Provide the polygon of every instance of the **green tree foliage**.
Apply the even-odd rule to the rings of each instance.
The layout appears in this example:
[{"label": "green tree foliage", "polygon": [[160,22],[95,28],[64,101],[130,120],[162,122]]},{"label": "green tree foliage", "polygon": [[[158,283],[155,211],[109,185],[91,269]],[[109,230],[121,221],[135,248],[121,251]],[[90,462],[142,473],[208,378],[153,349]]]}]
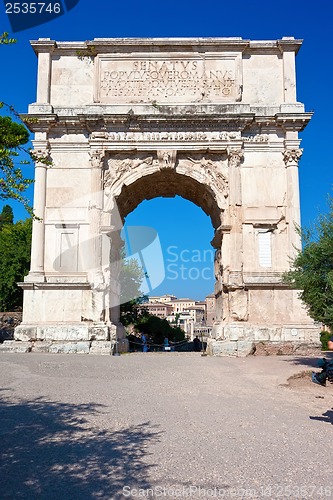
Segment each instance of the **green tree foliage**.
[{"label": "green tree foliage", "polygon": [[6,45],[16,43],[17,40],[9,37],[9,34],[7,32],[3,32],[5,33],[0,34],[0,44],[2,44]]},{"label": "green tree foliage", "polygon": [[10,224],[12,225],[13,224],[14,216],[12,208],[8,205],[5,205],[2,210],[1,214],[0,215],[0,231],[1,231],[4,225]]},{"label": "green tree foliage", "polygon": [[[120,320],[124,326],[132,325],[138,333],[147,333],[151,343],[158,345],[163,345],[164,338],[167,337],[172,342],[178,342],[185,339],[185,333],[178,327],[173,327],[164,319],[149,315],[148,310],[144,307],[147,297],[143,295],[140,289],[145,276],[144,272],[136,260],[132,258],[127,260],[123,258],[120,274],[121,298],[120,313]],[[133,342],[134,348],[141,344],[140,338],[133,335],[128,339]]]},{"label": "green tree foliage", "polygon": [[142,269],[135,258],[127,259],[123,258],[119,277],[120,281],[121,289],[121,303],[125,303],[132,300],[142,296],[142,292],[140,290],[145,275]]},{"label": "green tree foliage", "polygon": [[[22,152],[28,152],[21,147],[29,142],[29,133],[25,126],[21,123],[17,123],[9,116],[0,116],[0,199],[15,199],[23,203],[28,212],[32,214],[32,210],[27,199],[22,194],[33,181],[24,177],[21,168],[17,166],[16,161]],[[8,45],[16,43],[15,39],[9,37],[9,33],[5,32],[0,35],[0,45]],[[21,121],[19,115],[12,106],[9,106],[0,101],[0,108],[6,107],[11,114]],[[18,163],[24,164],[29,163],[26,159]]]},{"label": "green tree foliage", "polygon": [[155,316],[147,316],[142,318],[137,327],[141,332],[147,334],[151,342],[157,346],[163,346],[164,338],[168,338],[170,342],[180,342],[185,340],[185,332],[178,327],[172,327],[166,319],[162,319]]},{"label": "green tree foliage", "polygon": [[33,181],[24,177],[21,168],[15,164],[23,149],[21,147],[29,142],[29,133],[23,124],[14,122],[9,116],[0,116],[0,199],[15,199],[22,202],[30,210],[29,203],[22,194]]},{"label": "green tree foliage", "polygon": [[18,222],[14,224],[5,224],[0,232],[0,311],[10,311],[22,305],[22,300],[23,294],[22,289],[18,287],[17,282],[23,281],[24,276],[28,274],[30,266],[30,256],[31,242],[32,222],[31,218],[26,220]]},{"label": "green tree foliage", "polygon": [[313,230],[299,230],[303,243],[301,252],[299,251],[292,263],[291,270],[284,275],[284,281],[290,284],[291,287],[300,290],[300,297],[306,306],[309,314],[311,318],[328,326],[333,330],[333,201],[330,200],[328,213],[320,217]]},{"label": "green tree foliage", "polygon": [[127,260],[123,257],[120,275],[121,298],[120,313],[120,319],[123,325],[125,326],[138,324],[142,318],[149,314],[143,305],[147,298],[142,293],[140,289],[145,275],[142,269],[139,265],[136,259],[132,258]]},{"label": "green tree foliage", "polygon": [[[22,203],[30,215],[34,215],[29,201],[23,194],[33,180],[24,176],[20,166],[28,164],[36,159],[32,150],[23,147],[29,142],[30,135],[28,130],[22,122],[20,116],[16,111],[14,107],[5,103],[0,100],[0,108],[6,109],[10,116],[0,116],[0,200],[14,199]],[[17,42],[15,39],[9,37],[8,33],[4,33],[0,35],[0,45],[9,45]],[[38,160],[46,165],[52,164],[48,157],[40,158]],[[6,77],[4,72],[2,78]]]},{"label": "green tree foliage", "polygon": [[138,325],[144,317],[149,315],[147,309],[143,306],[146,300],[146,296],[142,296],[122,304],[121,303],[120,310],[120,319],[121,323],[125,326],[132,325]]}]

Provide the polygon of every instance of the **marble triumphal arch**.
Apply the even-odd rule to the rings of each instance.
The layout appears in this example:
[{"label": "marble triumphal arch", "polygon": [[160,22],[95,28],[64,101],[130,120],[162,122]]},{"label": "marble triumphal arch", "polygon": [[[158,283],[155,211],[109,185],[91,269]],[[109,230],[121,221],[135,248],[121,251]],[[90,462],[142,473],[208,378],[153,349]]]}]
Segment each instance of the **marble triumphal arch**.
[{"label": "marble triumphal arch", "polygon": [[[29,106],[26,123],[35,134],[34,145],[36,164],[34,209],[39,220],[34,220],[31,269],[22,286],[24,290],[23,322],[16,330],[15,339],[31,341],[36,347],[85,352],[96,352],[117,336],[121,340],[124,334],[119,321],[119,254],[122,244],[119,231],[123,220],[142,200],[160,196],[180,195],[200,206],[210,217],[214,227],[216,320],[210,347],[212,353],[245,354],[258,342],[314,343],[318,340],[316,327],[307,315],[298,298],[298,293],[287,288],[281,278],[300,242],[294,225],[300,221],[298,165],[302,152],[298,135],[312,117],[296,99],[295,58],[302,42],[288,37],[271,41],[251,41],[238,38],[156,39],[96,39],[85,42],[58,42],[48,39],[33,40],[32,45],[38,57],[37,102]],[[45,157],[53,161],[50,167],[37,159]]]}]

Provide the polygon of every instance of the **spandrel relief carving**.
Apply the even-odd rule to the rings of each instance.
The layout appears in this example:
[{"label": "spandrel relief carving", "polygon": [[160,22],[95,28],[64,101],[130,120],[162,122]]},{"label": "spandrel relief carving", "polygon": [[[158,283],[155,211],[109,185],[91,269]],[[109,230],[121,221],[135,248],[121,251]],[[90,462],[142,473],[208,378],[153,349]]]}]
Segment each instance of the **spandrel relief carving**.
[{"label": "spandrel relief carving", "polygon": [[189,154],[183,154],[179,161],[179,166],[185,169],[185,175],[191,175],[194,169],[199,171],[203,177],[208,177],[211,184],[217,187],[220,192],[222,192],[225,199],[228,195],[228,168],[226,162],[221,155],[214,155],[198,153],[198,154],[193,153]]},{"label": "spandrel relief carving", "polygon": [[154,156],[149,154],[145,152],[141,153],[136,153],[131,156],[128,152],[122,153],[116,153],[111,155],[108,160],[108,169],[105,173],[104,178],[104,188],[106,191],[110,191],[111,186],[121,177],[125,175],[135,169],[143,165],[151,166],[155,160]]}]

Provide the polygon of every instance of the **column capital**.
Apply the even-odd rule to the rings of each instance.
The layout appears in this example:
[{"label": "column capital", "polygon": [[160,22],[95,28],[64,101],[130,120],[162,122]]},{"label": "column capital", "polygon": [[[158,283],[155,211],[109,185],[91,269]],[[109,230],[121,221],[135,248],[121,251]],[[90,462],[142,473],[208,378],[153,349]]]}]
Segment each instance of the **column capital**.
[{"label": "column capital", "polygon": [[297,149],[286,149],[282,152],[283,156],[284,164],[285,162],[286,167],[293,166],[298,166],[299,159],[300,159],[303,153],[303,149],[299,148]]},{"label": "column capital", "polygon": [[42,145],[38,145],[34,142],[34,148],[31,152],[31,157],[34,161],[36,167],[43,167],[45,168],[51,163],[49,154],[50,152],[50,145],[47,143]]},{"label": "column capital", "polygon": [[90,161],[92,168],[101,169],[103,168],[104,163],[105,153],[103,150],[99,149],[94,149],[89,152],[90,157]]},{"label": "column capital", "polygon": [[236,167],[240,165],[244,159],[244,155],[243,150],[239,149],[228,149],[227,154],[228,154],[229,166],[233,166]]}]

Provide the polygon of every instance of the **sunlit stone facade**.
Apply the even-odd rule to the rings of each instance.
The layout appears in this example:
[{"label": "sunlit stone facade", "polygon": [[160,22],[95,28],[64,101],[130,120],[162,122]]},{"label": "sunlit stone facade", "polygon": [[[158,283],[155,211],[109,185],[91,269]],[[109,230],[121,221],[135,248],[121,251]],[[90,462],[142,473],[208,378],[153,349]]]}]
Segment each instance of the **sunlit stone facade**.
[{"label": "sunlit stone facade", "polygon": [[119,232],[124,219],[141,201],[159,196],[171,197],[179,195],[195,203],[210,215],[215,234],[212,244],[215,249],[216,307],[210,352],[241,355],[249,352],[258,341],[306,343],[317,343],[318,331],[299,301],[297,291],[289,290],[281,281],[282,272],[288,270],[290,258],[300,243],[294,224],[300,222],[298,170],[301,154],[299,134],[312,117],[296,99],[295,58],[302,41],[290,38],[268,41],[252,41],[239,38],[174,39],[96,39],[86,42],[58,42],[43,38],[31,43],[38,57],[38,79],[36,103],[30,105],[25,121],[35,134],[34,147],[37,156],[51,158],[52,166],[48,167],[36,160],[35,214],[41,219],[34,222],[31,269],[24,282],[24,309],[22,325],[16,329],[16,339],[49,342],[86,342],[89,349],[93,342],[123,337],[124,333],[119,321],[119,254],[122,244]]}]

